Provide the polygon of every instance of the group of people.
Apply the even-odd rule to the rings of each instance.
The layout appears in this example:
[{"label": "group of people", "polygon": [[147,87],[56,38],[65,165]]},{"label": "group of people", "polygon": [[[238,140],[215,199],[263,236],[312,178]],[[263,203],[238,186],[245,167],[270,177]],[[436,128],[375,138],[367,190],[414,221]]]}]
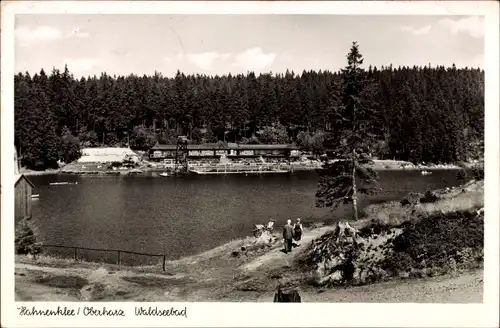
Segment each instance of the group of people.
[{"label": "group of people", "polygon": [[[303,231],[303,227],[301,223],[301,219],[297,218],[295,223],[292,226],[292,220],[288,219],[286,224],[284,225],[283,229],[284,249],[285,253],[291,252],[292,250],[293,241],[300,241],[302,236]],[[264,229],[268,230],[272,234],[273,232],[275,219],[271,219],[270,220],[265,228],[261,225],[255,225],[256,229]],[[299,246],[298,244],[295,246]]]},{"label": "group of people", "polygon": [[[299,218],[297,218],[296,222],[292,227],[292,220],[288,219],[287,222],[283,228],[284,250],[285,253],[288,253],[292,251],[293,240],[297,241],[297,242],[301,240],[302,232],[303,232],[303,228]],[[298,243],[297,246],[299,246]]]}]

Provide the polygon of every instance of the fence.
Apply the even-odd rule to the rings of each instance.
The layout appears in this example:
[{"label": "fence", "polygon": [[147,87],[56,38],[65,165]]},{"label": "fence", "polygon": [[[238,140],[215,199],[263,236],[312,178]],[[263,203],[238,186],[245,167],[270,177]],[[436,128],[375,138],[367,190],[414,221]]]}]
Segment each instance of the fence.
[{"label": "fence", "polygon": [[162,271],[166,271],[166,254],[157,254],[143,253],[130,251],[111,249],[105,249],[91,248],[79,247],[59,245],[43,244],[42,249],[47,247],[52,248],[73,249],[73,257],[75,261],[78,261],[78,250],[95,251],[113,253],[117,254],[116,262],[117,266],[122,264],[122,254],[130,254],[143,256],[154,257],[162,257]]}]

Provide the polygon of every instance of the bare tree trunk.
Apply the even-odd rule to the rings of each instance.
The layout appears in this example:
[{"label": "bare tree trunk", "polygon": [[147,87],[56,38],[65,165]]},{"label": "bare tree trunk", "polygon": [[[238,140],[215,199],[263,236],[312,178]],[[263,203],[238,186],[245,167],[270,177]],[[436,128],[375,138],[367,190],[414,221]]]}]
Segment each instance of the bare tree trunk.
[{"label": "bare tree trunk", "polygon": [[354,217],[357,222],[358,218],[358,210],[357,206],[358,198],[357,194],[356,177],[356,153],[354,149],[353,151],[353,159],[352,164],[353,162],[352,179],[352,185],[353,191],[352,198],[352,202],[354,214]]}]

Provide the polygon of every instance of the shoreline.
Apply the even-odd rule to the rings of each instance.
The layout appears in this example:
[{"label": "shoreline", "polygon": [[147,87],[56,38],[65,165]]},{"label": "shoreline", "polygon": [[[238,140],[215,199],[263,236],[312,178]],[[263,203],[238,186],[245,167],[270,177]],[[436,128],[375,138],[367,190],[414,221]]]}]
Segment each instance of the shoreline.
[{"label": "shoreline", "polygon": [[[374,160],[374,164],[369,166],[376,171],[416,171],[421,170],[425,171],[454,170],[459,170],[464,168],[469,169],[477,168],[483,165],[479,162],[474,162],[464,163],[463,167],[455,164],[438,164],[426,165],[420,164],[416,165],[409,162],[394,160]],[[55,175],[59,174],[78,175],[135,175],[139,176],[151,173],[167,171],[167,168],[164,169],[156,167],[148,167],[123,170],[100,170],[90,171],[73,169],[75,170],[66,170],[63,168],[38,171],[33,170],[21,169],[19,173],[28,176]],[[319,167],[305,166],[301,166],[297,165],[290,170],[290,174],[297,171],[315,171]],[[270,171],[269,174],[282,173],[281,171],[277,172]],[[226,174],[221,172],[220,175]]]},{"label": "shoreline", "polygon": [[43,170],[39,171],[33,170],[21,169],[18,173],[27,176],[35,176],[50,175],[54,175],[62,173],[62,169],[55,169]]}]

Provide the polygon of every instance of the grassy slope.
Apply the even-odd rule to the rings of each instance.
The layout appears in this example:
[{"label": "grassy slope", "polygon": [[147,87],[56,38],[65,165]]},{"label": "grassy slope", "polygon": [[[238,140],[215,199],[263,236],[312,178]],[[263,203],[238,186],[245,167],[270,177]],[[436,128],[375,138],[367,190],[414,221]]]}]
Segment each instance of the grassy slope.
[{"label": "grassy slope", "polygon": [[[162,272],[160,266],[150,267],[118,267],[107,264],[85,263],[42,257],[35,261],[26,257],[16,257],[16,299],[21,300],[56,300],[149,301],[272,301],[273,294],[278,282],[302,283],[304,278],[302,271],[296,265],[296,260],[300,255],[300,250],[305,248],[311,241],[327,232],[332,227],[320,227],[305,231],[301,245],[291,254],[281,253],[282,244],[278,242],[271,247],[236,256],[230,254],[248,241],[236,240],[204,253],[168,262],[166,272]],[[436,297],[442,301],[482,301],[482,274],[479,270],[460,277],[443,277],[422,281],[384,283],[375,285],[342,289],[326,290],[301,284],[301,294],[304,301],[388,301],[406,301],[410,302],[431,301]],[[443,199],[431,205],[417,206],[418,210],[428,214],[438,211],[448,212],[462,209],[466,206],[481,205],[483,192],[482,183],[468,185],[463,193],[460,188],[443,194]],[[367,218],[354,225],[360,227],[375,219],[398,223],[403,213],[407,213],[408,209],[396,203],[375,205],[367,211]],[[382,210],[386,215],[378,215]],[[400,214],[390,216],[391,212]]]}]

